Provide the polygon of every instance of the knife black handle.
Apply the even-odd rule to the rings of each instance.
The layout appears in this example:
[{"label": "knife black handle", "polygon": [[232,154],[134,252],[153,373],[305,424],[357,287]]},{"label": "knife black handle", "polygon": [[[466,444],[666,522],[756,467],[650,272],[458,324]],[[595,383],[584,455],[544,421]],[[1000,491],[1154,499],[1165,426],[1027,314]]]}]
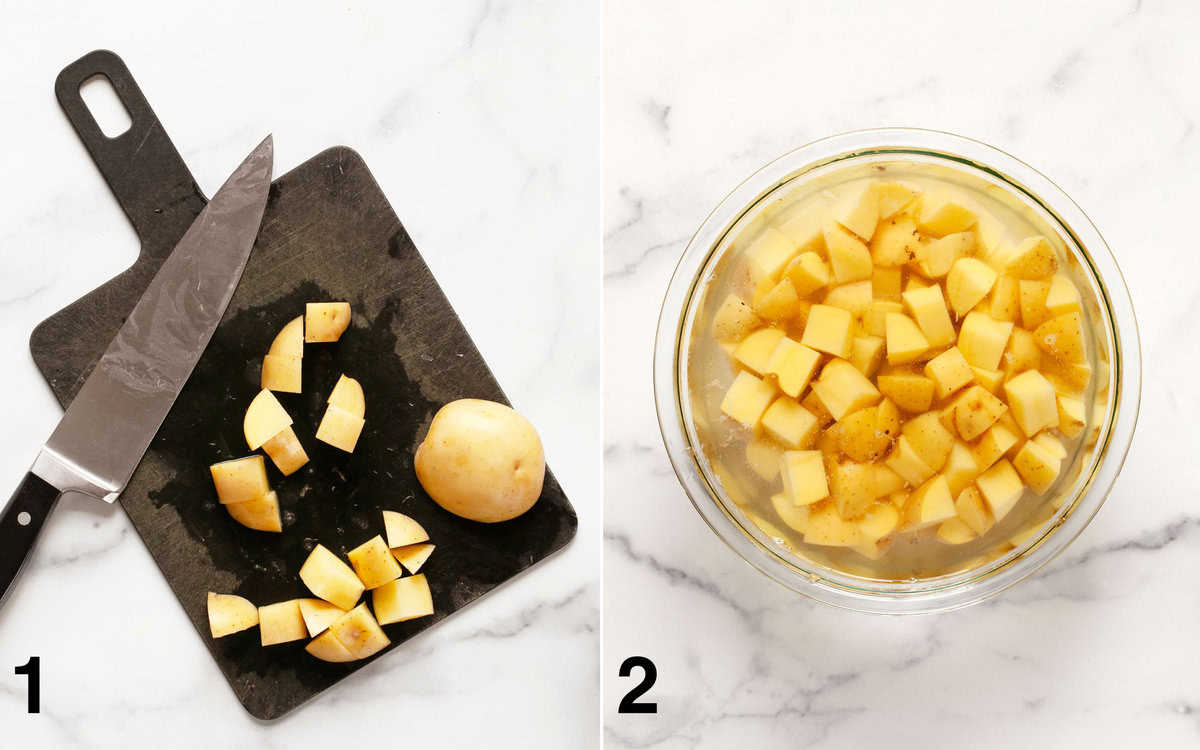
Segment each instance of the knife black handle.
[{"label": "knife black handle", "polygon": [[27,473],[0,517],[0,603],[3,602],[33,547],[47,518],[61,494],[59,490],[33,473]]},{"label": "knife black handle", "polygon": [[[206,202],[193,177],[122,59],[110,50],[96,50],[71,63],[59,73],[55,83],[55,94],[63,111],[133,225],[143,245],[143,252],[168,254],[175,244],[153,241],[164,234],[177,240],[187,229]],[[80,94],[80,86],[97,75],[106,78],[130,116],[130,129],[112,138],[105,136]]]}]

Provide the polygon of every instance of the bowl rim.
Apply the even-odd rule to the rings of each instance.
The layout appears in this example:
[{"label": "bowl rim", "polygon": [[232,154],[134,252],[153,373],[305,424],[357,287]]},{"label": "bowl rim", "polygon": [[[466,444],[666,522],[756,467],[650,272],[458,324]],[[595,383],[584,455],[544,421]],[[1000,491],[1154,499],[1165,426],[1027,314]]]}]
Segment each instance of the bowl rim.
[{"label": "bowl rim", "polygon": [[[751,566],[792,591],[830,605],[863,612],[895,614],[927,613],[961,608],[994,596],[1039,571],[1075,540],[1103,505],[1128,454],[1140,406],[1141,374],[1140,336],[1128,287],[1112,252],[1089,217],[1062,189],[1033,167],[1000,149],[977,140],[942,131],[911,128],[878,128],[841,133],[807,143],[772,160],[734,187],[705,218],[684,249],[664,295],[655,336],[653,386],[659,428],[671,465],[693,506],[717,536]],[[983,172],[1038,205],[1095,280],[1111,339],[1111,396],[1088,476],[1082,475],[1075,496],[1035,533],[1009,553],[976,568],[949,575],[887,584],[842,573],[808,560],[820,573],[796,565],[803,559],[783,549],[753,523],[742,523],[732,512],[733,503],[705,470],[682,397],[680,376],[691,304],[709,276],[705,273],[728,233],[774,189],[804,174],[843,160],[887,153],[921,155]],[[848,582],[857,580],[874,584],[868,589]]]}]

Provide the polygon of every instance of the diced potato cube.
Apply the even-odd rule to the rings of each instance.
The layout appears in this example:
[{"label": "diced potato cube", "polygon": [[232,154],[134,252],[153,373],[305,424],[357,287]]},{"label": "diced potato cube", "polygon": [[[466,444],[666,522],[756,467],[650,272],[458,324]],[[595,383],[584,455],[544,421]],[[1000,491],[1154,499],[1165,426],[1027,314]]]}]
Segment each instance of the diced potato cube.
[{"label": "diced potato cube", "polygon": [[1044,428],[1057,426],[1059,420],[1056,394],[1052,385],[1039,371],[1031,370],[1021,374],[1006,383],[1004,387],[1008,402],[1014,418],[1021,430],[1027,437],[1031,437]]},{"label": "diced potato cube", "polygon": [[876,497],[890,496],[905,489],[906,480],[889,467],[883,464],[873,464],[874,484]]},{"label": "diced potato cube", "polygon": [[1043,448],[1057,459],[1065,459],[1067,455],[1067,449],[1060,440],[1048,432],[1043,430],[1030,441]]},{"label": "diced potato cube", "polygon": [[924,371],[925,375],[932,379],[936,386],[936,394],[939,399],[943,399],[974,380],[974,375],[970,366],[960,350],[956,347],[952,347],[927,362]]},{"label": "diced potato cube", "polygon": [[876,497],[873,466],[868,463],[860,463],[845,458],[829,462],[829,492],[842,518],[849,520],[861,516],[874,501]]},{"label": "diced potato cube", "polygon": [[290,425],[262,445],[264,451],[284,476],[289,476],[307,463],[309,459],[293,429]]},{"label": "diced potato cube", "polygon": [[780,390],[793,398],[799,398],[815,373],[820,360],[820,354],[790,338],[785,337],[780,339],[766,364],[765,373],[776,377]]},{"label": "diced potato cube", "polygon": [[1086,363],[1081,315],[1079,312],[1072,312],[1049,319],[1041,324],[1033,333],[1037,346],[1061,363],[1072,364]]},{"label": "diced potato cube", "polygon": [[800,343],[812,349],[830,354],[836,357],[847,358],[851,352],[853,336],[853,317],[847,310],[827,305],[813,305],[810,311],[803,335]]},{"label": "diced potato cube", "polygon": [[931,279],[939,279],[947,275],[957,260],[966,256],[973,251],[975,244],[975,234],[969,231],[950,234],[925,244],[920,248],[918,256],[918,268],[922,275]]},{"label": "diced potato cube", "polygon": [[868,377],[874,376],[883,362],[885,351],[885,342],[882,337],[872,336],[854,337],[850,361],[861,372]]},{"label": "diced potato cube", "polygon": [[774,385],[758,378],[749,372],[741,371],[736,377],[726,394],[721,405],[721,411],[747,428],[753,430],[757,427],[762,416],[774,397],[776,392]]},{"label": "diced potato cube", "polygon": [[962,492],[979,473],[975,459],[971,451],[965,444],[956,441],[951,451],[942,473],[946,478],[951,494],[956,496]]},{"label": "diced potato cube", "polygon": [[831,279],[831,273],[828,266],[816,252],[806,252],[799,255],[791,261],[784,271],[784,275],[792,284],[797,294],[801,297],[806,297],[828,285]]},{"label": "diced potato cube", "polygon": [[1058,267],[1058,259],[1053,249],[1047,240],[1041,236],[1033,236],[1022,241],[1009,256],[1005,269],[1005,274],[1021,280],[1036,280],[1045,279],[1054,274]]},{"label": "diced potato cube", "polygon": [[1045,493],[1058,477],[1061,465],[1061,458],[1052,454],[1050,450],[1032,440],[1026,442],[1017,453],[1012,462],[1013,466],[1024,481],[1034,492],[1040,495]]},{"label": "diced potato cube", "polygon": [[1033,369],[1039,369],[1041,365],[1041,351],[1036,342],[1034,335],[1022,328],[1014,327],[1001,360],[1001,368],[1006,380],[1022,372]]},{"label": "diced potato cube", "polygon": [[903,306],[899,302],[875,299],[868,305],[867,312],[864,318],[864,327],[870,335],[882,337],[886,337],[886,317],[888,313],[903,314]]},{"label": "diced potato cube", "polygon": [[983,498],[975,486],[967,486],[959,494],[955,502],[956,515],[973,531],[981,536],[991,528],[995,521]]},{"label": "diced potato cube", "polygon": [[880,219],[888,219],[913,202],[917,195],[917,191],[913,188],[898,182],[876,183],[875,188],[878,199],[878,210]]},{"label": "diced potato cube", "polygon": [[791,259],[796,251],[796,243],[785,234],[773,227],[767,227],[747,248],[744,255],[752,282],[756,285],[766,279],[776,280],[780,273]]},{"label": "diced potato cube", "polygon": [[1050,287],[1050,281],[1040,281],[1020,280],[1018,286],[1020,311],[1022,327],[1033,330],[1043,322],[1051,317],[1045,303]]},{"label": "diced potato cube", "polygon": [[801,401],[802,406],[816,417],[821,428],[829,427],[835,420],[816,393],[810,391]]},{"label": "diced potato cube", "polygon": [[740,341],[751,331],[761,326],[763,321],[744,300],[735,294],[730,293],[724,300],[714,316],[712,327],[715,338],[719,341]]},{"label": "diced potato cube", "polygon": [[977,534],[961,519],[954,517],[942,522],[938,527],[935,537],[942,543],[954,545],[964,544],[977,538]]},{"label": "diced potato cube", "polygon": [[268,354],[263,357],[261,376],[261,388],[276,391],[292,393],[301,393],[302,369],[302,357],[286,355]]},{"label": "diced potato cube", "polygon": [[920,246],[920,239],[913,219],[906,215],[897,215],[880,223],[870,243],[870,254],[874,265],[886,267],[898,267],[915,260]]},{"label": "diced potato cube", "polygon": [[997,423],[987,430],[972,447],[972,452],[980,471],[986,470],[1019,442],[1018,436],[1010,429],[1001,423]]},{"label": "diced potato cube", "polygon": [[900,408],[909,413],[923,413],[930,408],[936,387],[934,381],[922,375],[903,373],[881,375],[876,379],[879,390]]},{"label": "diced potato cube", "polygon": [[399,564],[390,553],[388,545],[380,534],[346,553],[357,576],[367,589],[374,589],[390,581],[400,577],[403,573]]},{"label": "diced potato cube", "polygon": [[976,485],[989,507],[996,521],[1000,521],[1008,514],[1021,498],[1024,488],[1021,479],[1009,461],[1002,459],[976,478]]},{"label": "diced potato cube", "polygon": [[888,364],[900,364],[915,361],[929,349],[930,345],[929,341],[912,319],[901,313],[887,313],[885,317],[885,335]]},{"label": "diced potato cube", "polygon": [[993,394],[998,393],[1004,381],[1004,373],[999,370],[992,370],[971,366],[975,381]]},{"label": "diced potato cube", "polygon": [[856,319],[864,317],[872,300],[872,281],[861,281],[835,287],[826,295],[823,304],[840,308],[849,311]]},{"label": "diced potato cube", "polygon": [[1079,292],[1074,283],[1063,274],[1059,273],[1052,277],[1045,301],[1046,309],[1051,316],[1059,316],[1074,312],[1081,312],[1081,300]]},{"label": "diced potato cube", "polygon": [[804,532],[804,543],[827,546],[845,546],[850,547],[860,545],[864,540],[857,524],[843,519],[839,514],[835,505],[829,502],[810,512]]},{"label": "diced potato cube", "polygon": [[817,417],[791,398],[782,395],[766,410],[761,419],[762,425],[768,434],[789,448],[798,449],[808,448],[814,442],[820,427]]},{"label": "diced potato cube", "polygon": [[243,427],[244,435],[250,450],[256,450],[273,437],[293,423],[292,419],[270,390],[261,390],[252,400],[244,414]]},{"label": "diced potato cube", "polygon": [[874,542],[887,536],[898,528],[900,520],[900,514],[897,508],[889,502],[877,502],[867,508],[857,522],[860,535],[866,539]]},{"label": "diced potato cube", "polygon": [[824,232],[825,241],[829,255],[833,278],[838,285],[871,278],[873,265],[868,247],[857,237],[836,223],[825,225]]},{"label": "diced potato cube", "polygon": [[220,503],[225,504],[235,504],[250,501],[263,496],[270,490],[262,455],[252,455],[246,457],[219,462],[210,466],[210,471]]},{"label": "diced potato cube", "polygon": [[[837,433],[839,449],[855,461],[870,462],[880,457],[888,451],[894,432],[890,435],[880,430],[878,407],[867,407],[853,412],[840,421]],[[898,425],[898,412],[894,423]]]},{"label": "diced potato cube", "polygon": [[383,586],[374,590],[372,596],[372,603],[380,625],[406,621],[434,614],[434,607],[428,581],[424,574],[417,574],[408,577],[395,579]]},{"label": "diced potato cube", "polygon": [[1018,280],[1008,276],[998,276],[991,290],[989,303],[984,310],[995,320],[1015,322],[1021,314],[1021,307]]},{"label": "diced potato cube", "polygon": [[315,434],[316,439],[350,453],[353,453],[366,421],[361,417],[351,413],[331,402],[328,406]]},{"label": "diced potato cube", "polygon": [[355,607],[330,625],[329,632],[358,659],[366,659],[391,644],[365,603]]},{"label": "diced potato cube", "polygon": [[901,434],[889,456],[885,461],[885,465],[901,477],[911,486],[918,486],[934,475],[936,471],[923,461],[907,438]]},{"label": "diced potato cube", "polygon": [[761,295],[757,295],[753,301],[753,308],[758,315],[766,320],[775,321],[785,320],[793,316],[797,312],[800,298],[792,284],[788,279],[783,279],[766,289]]},{"label": "diced potato cube", "polygon": [[902,272],[900,268],[891,268],[876,266],[872,274],[872,294],[874,299],[888,300],[899,302],[902,289]]},{"label": "diced potato cube", "polygon": [[813,390],[832,416],[837,420],[858,409],[872,405],[880,399],[881,395],[869,379],[846,360],[835,359],[825,366],[818,381],[813,384]]},{"label": "diced potato cube", "polygon": [[905,530],[918,530],[940,523],[956,516],[953,496],[951,494],[945,477],[937,475],[920,486],[910,495],[905,511]]},{"label": "diced potato cube", "polygon": [[801,506],[812,504],[829,496],[829,490],[823,458],[820,451],[812,450],[788,451],[783,453],[781,461],[781,470],[784,492],[794,505]]},{"label": "diced potato cube", "polygon": [[791,240],[794,246],[794,251],[797,255],[810,252],[821,254],[825,252],[822,228],[826,220],[826,212],[822,206],[814,206],[799,212],[793,213],[779,220],[776,228]]},{"label": "diced potato cube", "polygon": [[902,299],[931,347],[938,348],[954,343],[956,334],[948,312],[940,286],[934,285],[920,289],[912,289],[903,293]]},{"label": "diced potato cube", "polygon": [[[771,496],[772,505],[780,519],[790,528],[803,534],[807,527],[810,510],[815,506],[811,505],[796,506],[785,493],[778,493]],[[771,535],[778,537],[780,535]]]},{"label": "diced potato cube", "polygon": [[361,581],[349,566],[323,545],[318,544],[309,555],[299,572],[300,578],[314,595],[344,610],[348,610],[354,607],[365,588]]},{"label": "diced potato cube", "polygon": [[1000,362],[1013,327],[1012,323],[993,319],[984,313],[976,311],[968,314],[964,320],[959,334],[957,346],[971,365],[991,370],[999,369]]},{"label": "diced potato cube", "polygon": [[925,464],[935,471],[939,470],[946,462],[955,442],[954,437],[942,424],[936,412],[927,412],[908,421],[901,427],[901,433],[909,442],[913,449]]},{"label": "diced potato cube", "polygon": [[838,223],[865,241],[870,239],[874,233],[879,216],[879,199],[873,183],[867,183],[848,194],[833,207],[832,216]]},{"label": "diced potato cube", "polygon": [[261,646],[267,646],[307,638],[308,632],[300,611],[298,600],[295,599],[259,607],[258,612]]},{"label": "diced potato cube", "polygon": [[[773,441],[758,438],[750,440],[746,445],[745,452],[747,462],[752,470],[765,482],[774,482],[779,476],[782,451]],[[764,417],[764,422],[770,411],[770,407]]]},{"label": "diced potato cube", "polygon": [[973,441],[984,433],[1006,412],[1007,406],[999,399],[981,386],[972,386],[956,403],[954,411],[954,421],[955,429],[964,440]]},{"label": "diced potato cube", "polygon": [[767,364],[776,347],[785,334],[780,328],[765,328],[753,332],[740,342],[733,351],[733,358],[751,370],[761,375],[766,373]]},{"label": "diced potato cube", "polygon": [[1062,363],[1051,357],[1043,358],[1041,371],[1052,384],[1059,395],[1079,396],[1086,390],[1091,378],[1092,370],[1087,363]]},{"label": "diced potato cube", "polygon": [[1066,396],[1058,395],[1057,400],[1059,417],[1058,430],[1069,438],[1073,438],[1081,433],[1086,423],[1086,414],[1084,404],[1082,400]]},{"label": "diced potato cube", "polygon": [[958,319],[962,318],[984,299],[992,289],[999,275],[990,266],[976,258],[960,257],[954,263],[949,272],[946,282],[947,295],[951,308]]},{"label": "diced potato cube", "polygon": [[351,319],[351,308],[349,302],[334,302],[306,303],[304,330],[305,342],[317,343],[330,342],[336,342],[348,327]]},{"label": "diced potato cube", "polygon": [[278,533],[282,531],[282,519],[279,509],[278,498],[276,492],[272,490],[261,496],[244,502],[224,504],[223,506],[232,518],[240,524],[248,528],[261,531]]},{"label": "diced potato cube", "polygon": [[941,237],[953,233],[965,231],[976,224],[977,218],[974,212],[950,197],[925,194],[921,202],[917,227],[923,233],[937,237]]}]

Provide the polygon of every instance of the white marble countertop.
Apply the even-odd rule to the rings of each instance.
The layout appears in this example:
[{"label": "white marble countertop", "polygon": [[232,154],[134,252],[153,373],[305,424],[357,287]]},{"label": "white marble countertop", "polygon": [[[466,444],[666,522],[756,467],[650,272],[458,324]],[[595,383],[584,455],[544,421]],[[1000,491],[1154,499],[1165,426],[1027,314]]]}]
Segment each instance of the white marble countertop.
[{"label": "white marble countertop", "polygon": [[[1200,744],[1200,590],[1193,581],[1200,564],[1200,462],[1196,462],[1196,300],[1200,298],[1200,258],[1190,226],[1200,192],[1200,76],[1192,47],[1200,22],[1195,4],[1126,0],[1089,3],[840,3],[744,2],[736,10],[694,3],[608,0],[606,33],[606,181],[605,698],[606,744],[614,748],[1117,747],[1194,747]],[[984,605],[943,616],[888,618],[847,613],[807,602],[752,570],[712,534],[684,496],[662,448],[650,390],[651,343],[659,305],[674,265],[693,231],[732,187],[772,158],[815,138],[849,129],[910,125],[952,131],[991,143],[1034,165],[1061,185],[1094,219],[1123,267],[1140,320],[1145,383],[1139,427],[1125,468],[1101,513],[1071,548],[1034,578]],[[617,701],[636,681],[617,677],[618,664],[631,653],[649,655],[657,664],[657,715],[616,715]]]},{"label": "white marble countertop", "polygon": [[[14,488],[61,413],[27,353],[33,325],[129,265],[138,252],[134,233],[54,101],[52,85],[59,69],[91,49],[108,48],[122,55],[206,194],[211,195],[235,164],[269,131],[275,135],[277,175],[331,145],[346,144],[361,152],[512,401],[539,427],[550,463],[580,515],[579,535],[564,553],[373,664],[276,724],[261,724],[242,710],[121,510],[65,500],[53,514],[33,558],[0,614],[0,717],[5,747],[328,747],[372,739],[412,747],[591,747],[597,742],[600,509],[601,95],[599,10],[549,3],[507,5],[482,0],[463,4],[329,3],[76,6],[62,3],[4,3],[0,35],[0,164],[0,348],[8,352],[0,378],[0,485]],[[25,714],[25,679],[12,672],[32,654],[42,657],[42,713]]]}]

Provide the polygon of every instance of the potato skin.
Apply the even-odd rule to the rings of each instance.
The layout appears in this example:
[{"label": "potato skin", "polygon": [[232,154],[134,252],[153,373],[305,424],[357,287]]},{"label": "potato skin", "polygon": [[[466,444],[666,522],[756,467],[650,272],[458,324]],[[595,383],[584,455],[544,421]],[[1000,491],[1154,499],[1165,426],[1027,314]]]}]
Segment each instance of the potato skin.
[{"label": "potato skin", "polygon": [[430,497],[444,509],[461,517],[484,523],[496,523],[517,517],[533,506],[541,494],[545,473],[544,453],[539,436],[527,419],[503,404],[477,399],[463,399],[447,403],[437,412],[424,439],[417,450],[414,463],[418,479]]}]

